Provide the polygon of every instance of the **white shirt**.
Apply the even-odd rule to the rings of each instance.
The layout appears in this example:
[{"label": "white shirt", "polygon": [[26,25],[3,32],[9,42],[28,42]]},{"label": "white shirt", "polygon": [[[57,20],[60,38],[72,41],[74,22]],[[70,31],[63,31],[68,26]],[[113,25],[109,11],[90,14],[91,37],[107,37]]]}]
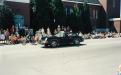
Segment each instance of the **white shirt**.
[{"label": "white shirt", "polygon": [[5,35],[3,34],[1,34],[0,37],[1,40],[5,40]]}]

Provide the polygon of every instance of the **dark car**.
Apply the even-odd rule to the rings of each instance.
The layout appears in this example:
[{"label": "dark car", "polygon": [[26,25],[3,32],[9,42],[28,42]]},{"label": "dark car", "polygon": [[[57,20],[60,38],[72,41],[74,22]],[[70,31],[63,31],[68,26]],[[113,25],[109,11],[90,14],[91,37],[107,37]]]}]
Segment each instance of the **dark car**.
[{"label": "dark car", "polygon": [[49,46],[53,47],[57,47],[61,45],[65,45],[72,44],[79,45],[81,41],[82,43],[84,40],[80,35],[79,37],[76,33],[72,33],[66,34],[63,32],[61,32],[53,36],[49,37],[43,37],[42,39],[42,43],[45,47]]}]

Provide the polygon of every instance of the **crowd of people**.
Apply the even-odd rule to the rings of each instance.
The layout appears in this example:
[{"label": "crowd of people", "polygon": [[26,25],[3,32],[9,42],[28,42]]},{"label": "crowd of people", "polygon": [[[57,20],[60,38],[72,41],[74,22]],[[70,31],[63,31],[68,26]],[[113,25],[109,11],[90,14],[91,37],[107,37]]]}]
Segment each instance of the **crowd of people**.
[{"label": "crowd of people", "polygon": [[[65,27],[63,26],[59,26],[58,24],[58,26],[54,31],[54,33],[51,32],[49,27],[45,30],[44,28],[40,28],[39,30],[34,33],[36,34],[33,34],[33,31],[29,29],[25,29],[24,27],[23,32],[21,29],[21,32],[16,29],[15,26],[13,26],[9,29],[3,30],[4,29],[0,29],[0,42],[10,44],[17,44],[21,43],[24,44],[28,43],[37,44],[41,43],[41,38],[44,37],[49,37],[55,35],[58,37],[62,37],[64,33],[68,33],[67,34],[71,32],[73,32],[69,26]],[[121,34],[120,33],[110,32],[95,32],[86,34],[82,34],[81,32],[76,33],[80,36],[81,36],[85,39],[99,39],[108,38],[112,38],[121,37]]]},{"label": "crowd of people", "polygon": [[[63,30],[65,32],[69,31],[71,29],[68,27],[62,27],[58,26],[57,29],[54,30],[54,33],[51,32],[49,27],[45,30],[44,28],[40,28],[39,30],[34,33],[36,34],[34,34],[32,29],[30,29],[24,28],[19,30],[14,26],[13,26],[9,29],[7,29],[5,30],[1,28],[0,31],[0,42],[8,44],[18,44],[20,43],[24,44],[28,43],[37,44],[41,43],[41,38],[44,37],[49,37],[61,32]],[[61,36],[60,34],[59,36]]]},{"label": "crowd of people", "polygon": [[111,38],[116,38],[121,37],[121,33],[111,32],[97,32],[93,33],[85,34],[82,36],[86,39],[98,39]]},{"label": "crowd of people", "polygon": [[0,29],[0,40],[2,43],[11,44],[16,44],[22,41],[24,37],[19,35],[16,31],[14,27],[14,26],[10,29],[5,29],[7,30]]}]

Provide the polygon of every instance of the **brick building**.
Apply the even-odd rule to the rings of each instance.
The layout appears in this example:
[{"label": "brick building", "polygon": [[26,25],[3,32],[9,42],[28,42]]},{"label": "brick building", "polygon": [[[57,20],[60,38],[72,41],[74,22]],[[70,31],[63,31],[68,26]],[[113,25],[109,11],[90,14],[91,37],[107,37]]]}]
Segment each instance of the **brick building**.
[{"label": "brick building", "polygon": [[[99,31],[112,31],[121,32],[121,16],[120,18],[121,12],[121,0],[84,0],[89,4],[90,14],[91,23],[93,26],[94,30]],[[78,5],[83,3],[85,1],[83,0],[63,0],[64,5],[67,11],[69,12],[70,9],[71,11],[72,5],[73,7],[75,3],[76,4]]]},{"label": "brick building", "polygon": [[[79,5],[80,4],[81,4],[85,1],[89,4],[90,14],[91,23],[93,26],[94,30],[99,31],[110,31],[108,30],[112,31],[121,32],[121,0],[62,0],[65,8],[66,12],[70,12],[71,7],[75,4],[75,3]],[[22,25],[29,27],[30,25],[30,0],[6,0],[4,3],[8,5],[16,14],[15,19],[15,24],[17,25],[24,26]],[[0,3],[3,3],[3,0],[0,0],[1,1]]]},{"label": "brick building", "polygon": [[17,28],[18,26],[21,27],[29,27],[30,25],[30,1],[28,0],[5,0],[4,3],[5,4],[10,7],[15,14],[14,19],[14,21]]}]

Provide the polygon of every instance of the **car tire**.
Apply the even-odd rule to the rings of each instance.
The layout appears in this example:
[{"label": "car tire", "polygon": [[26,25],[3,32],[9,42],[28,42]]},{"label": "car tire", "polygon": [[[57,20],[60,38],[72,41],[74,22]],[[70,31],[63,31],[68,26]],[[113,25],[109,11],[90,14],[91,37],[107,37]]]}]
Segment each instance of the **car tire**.
[{"label": "car tire", "polygon": [[53,48],[58,47],[58,41],[54,40],[52,40],[50,46]]},{"label": "car tire", "polygon": [[74,43],[75,45],[79,45],[80,44],[80,40],[78,39],[74,39]]}]

